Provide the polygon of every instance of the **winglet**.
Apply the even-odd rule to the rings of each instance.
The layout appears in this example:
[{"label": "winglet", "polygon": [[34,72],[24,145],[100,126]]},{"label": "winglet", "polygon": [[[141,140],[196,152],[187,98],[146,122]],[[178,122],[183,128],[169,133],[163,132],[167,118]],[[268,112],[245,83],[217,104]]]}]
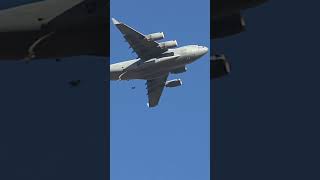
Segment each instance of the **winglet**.
[{"label": "winglet", "polygon": [[116,24],[121,24],[119,21],[114,18],[112,18],[112,20],[113,24],[118,25]]}]

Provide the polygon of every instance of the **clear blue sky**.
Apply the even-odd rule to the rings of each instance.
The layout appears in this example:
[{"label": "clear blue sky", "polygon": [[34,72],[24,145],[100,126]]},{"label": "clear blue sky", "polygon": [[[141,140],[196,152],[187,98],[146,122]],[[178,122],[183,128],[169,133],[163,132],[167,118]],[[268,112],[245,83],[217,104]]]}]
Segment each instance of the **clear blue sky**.
[{"label": "clear blue sky", "polygon": [[[175,180],[179,179],[190,180],[208,180],[210,175],[209,170],[210,157],[209,140],[210,104],[209,53],[197,62],[188,66],[188,70],[185,74],[170,75],[168,79],[179,78],[183,79],[183,86],[172,89],[164,89],[159,106],[152,110],[147,107],[147,100],[145,82],[141,80],[121,82],[117,81],[111,82],[111,180],[118,180],[128,179],[135,180]],[[209,18],[209,0],[189,1],[175,1],[167,0],[159,1],[141,0],[137,1],[111,0],[111,16],[127,24],[145,34],[156,32],[165,32],[166,40],[177,40],[179,46],[197,44],[209,47],[210,41]],[[137,57],[135,54],[131,54],[131,50],[116,27],[111,24],[111,63],[117,62]],[[136,89],[132,90],[133,85]]]}]

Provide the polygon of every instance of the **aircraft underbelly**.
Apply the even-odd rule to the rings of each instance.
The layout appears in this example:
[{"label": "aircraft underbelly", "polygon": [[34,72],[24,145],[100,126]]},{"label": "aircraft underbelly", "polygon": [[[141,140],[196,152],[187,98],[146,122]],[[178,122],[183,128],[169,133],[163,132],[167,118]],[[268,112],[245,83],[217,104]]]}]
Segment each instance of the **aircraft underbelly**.
[{"label": "aircraft underbelly", "polygon": [[[107,37],[104,32],[96,31],[86,31],[82,32],[76,31],[71,31],[69,32],[61,32],[54,34],[41,42],[35,46],[34,53],[35,51],[35,59],[57,58],[66,57],[79,56],[83,55],[108,56],[107,50],[109,49],[107,41]],[[17,60],[21,60],[27,57],[29,48],[38,40],[45,35],[38,32],[25,32],[21,33],[0,33],[0,59]]]},{"label": "aircraft underbelly", "polygon": [[142,69],[138,69],[134,71],[128,72],[127,75],[131,79],[146,79],[144,80],[154,79],[160,77],[167,74],[171,71],[180,67],[184,67],[185,65],[185,63],[178,62],[174,61],[171,62],[155,64],[153,67],[146,68]]},{"label": "aircraft underbelly", "polygon": [[104,32],[94,31],[87,32],[78,32],[62,33],[49,39],[47,43],[45,42],[39,47],[38,52],[39,58],[62,57],[67,57],[85,55],[100,55],[107,54],[103,52],[108,50],[108,45],[106,36]]},{"label": "aircraft underbelly", "polygon": [[28,42],[32,42],[35,38],[36,34],[32,32],[28,33],[0,33],[0,59],[6,59],[11,60],[11,59],[15,60],[22,59],[25,55],[29,46]]}]

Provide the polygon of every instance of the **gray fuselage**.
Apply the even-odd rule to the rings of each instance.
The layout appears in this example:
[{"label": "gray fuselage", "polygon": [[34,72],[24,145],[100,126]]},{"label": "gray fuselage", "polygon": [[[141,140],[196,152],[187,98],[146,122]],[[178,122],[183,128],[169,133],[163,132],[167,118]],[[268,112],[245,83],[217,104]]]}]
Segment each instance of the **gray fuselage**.
[{"label": "gray fuselage", "polygon": [[117,63],[110,65],[110,80],[129,80],[138,79],[149,80],[158,78],[167,74],[174,71],[184,69],[186,65],[191,63],[195,61],[204,55],[208,52],[208,48],[203,46],[193,45],[187,46],[179,47],[181,48],[170,49],[158,57],[147,60],[135,59]]}]

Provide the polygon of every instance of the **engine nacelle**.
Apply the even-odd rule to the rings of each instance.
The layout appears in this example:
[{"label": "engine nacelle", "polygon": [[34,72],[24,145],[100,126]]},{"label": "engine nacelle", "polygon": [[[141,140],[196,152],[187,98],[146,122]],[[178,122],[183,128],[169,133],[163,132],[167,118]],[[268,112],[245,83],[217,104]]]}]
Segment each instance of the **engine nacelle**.
[{"label": "engine nacelle", "polygon": [[182,83],[181,79],[175,79],[173,80],[167,81],[165,85],[167,87],[171,87],[169,88],[180,86],[182,85]]},{"label": "engine nacelle", "polygon": [[171,71],[172,74],[178,74],[183,73],[187,71],[187,68],[185,66],[177,69],[173,69],[175,70]]},{"label": "engine nacelle", "polygon": [[159,40],[164,39],[165,36],[163,32],[157,32],[159,33],[155,33],[147,35],[144,37],[149,41],[155,41]]},{"label": "engine nacelle", "polygon": [[211,57],[210,68],[211,70],[210,79],[216,79],[225,76],[229,74],[231,70],[229,62],[227,61],[225,56],[223,55],[215,55]]},{"label": "engine nacelle", "polygon": [[178,46],[178,44],[176,40],[172,40],[174,41],[170,41],[162,42],[159,44],[160,48],[165,49],[173,48]]},{"label": "engine nacelle", "polygon": [[239,14],[235,14],[221,18],[217,20],[214,20],[212,24],[212,28],[211,37],[213,37],[213,39],[224,38],[224,37],[233,35],[238,34],[244,31],[245,31],[245,22],[243,17],[238,13]]},{"label": "engine nacelle", "polygon": [[218,16],[224,16],[228,14],[232,14],[238,12],[240,12],[246,9],[255,7],[262,4],[270,0],[213,0],[211,4],[211,10],[213,14],[214,19],[215,18]]}]

